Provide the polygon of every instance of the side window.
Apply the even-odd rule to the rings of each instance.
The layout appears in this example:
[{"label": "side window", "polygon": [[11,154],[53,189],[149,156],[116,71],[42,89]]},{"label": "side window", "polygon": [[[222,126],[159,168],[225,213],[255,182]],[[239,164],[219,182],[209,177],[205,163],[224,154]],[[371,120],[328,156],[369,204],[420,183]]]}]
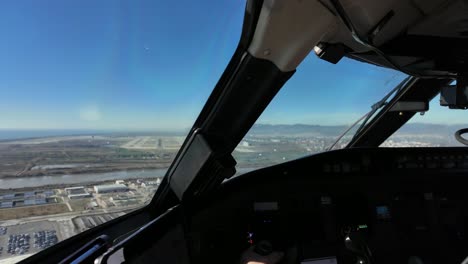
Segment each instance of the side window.
[{"label": "side window", "polygon": [[454,134],[460,129],[468,127],[468,112],[465,110],[457,110],[440,106],[438,95],[430,103],[429,111],[423,114],[417,114],[407,123],[385,141],[380,147],[439,147],[460,146],[464,146],[455,139]]},{"label": "side window", "polygon": [[[275,97],[234,151],[233,155],[237,161],[237,173],[244,173],[250,170],[270,166],[328,150],[342,133],[352,124],[370,110],[372,105],[379,100],[403,80],[407,76],[398,72],[368,64],[358,62],[345,58],[335,65],[322,60],[312,54],[300,64],[296,72]],[[357,129],[353,129],[335,145],[335,149],[345,147]]]}]

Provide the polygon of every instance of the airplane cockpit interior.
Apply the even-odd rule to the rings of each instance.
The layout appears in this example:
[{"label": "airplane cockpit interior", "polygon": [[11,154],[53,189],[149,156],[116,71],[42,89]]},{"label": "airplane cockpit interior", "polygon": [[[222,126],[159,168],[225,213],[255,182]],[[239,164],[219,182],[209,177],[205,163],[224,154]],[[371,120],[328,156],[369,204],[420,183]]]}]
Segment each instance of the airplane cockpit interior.
[{"label": "airplane cockpit interior", "polygon": [[[441,263],[468,263],[468,120],[466,110],[468,106],[468,0],[248,0],[236,2],[245,7],[242,28],[237,47],[221,76],[216,76],[217,82],[151,201],[143,207],[64,240],[26,259],[21,263],[243,263],[363,264],[382,263],[428,264]],[[369,83],[366,92],[380,98],[371,105],[365,104],[367,112],[345,121],[348,125],[325,150],[273,165],[243,172],[235,169],[239,159],[233,152],[275,97],[287,91],[284,85],[295,80],[295,75],[307,75],[310,79],[326,78],[325,85],[315,87],[312,81],[308,88],[314,99],[307,104],[322,104],[322,96],[327,94],[327,82],[342,81],[342,92],[333,95],[336,102],[346,102],[353,91],[339,71],[329,74],[318,71],[301,71],[300,65],[314,56],[327,70],[343,65],[370,65],[378,71],[393,71],[398,77],[387,92]],[[449,132],[442,140],[454,142],[454,146],[404,146],[387,143],[416,119],[431,115],[437,109],[442,109],[438,118],[450,120],[453,115],[464,116],[456,122],[465,126]],[[427,135],[440,129],[435,126],[432,130],[415,133],[418,143]],[[370,73],[355,70],[351,73],[358,78]],[[281,129],[274,132],[281,136]],[[334,107],[325,110],[334,112]]]}]

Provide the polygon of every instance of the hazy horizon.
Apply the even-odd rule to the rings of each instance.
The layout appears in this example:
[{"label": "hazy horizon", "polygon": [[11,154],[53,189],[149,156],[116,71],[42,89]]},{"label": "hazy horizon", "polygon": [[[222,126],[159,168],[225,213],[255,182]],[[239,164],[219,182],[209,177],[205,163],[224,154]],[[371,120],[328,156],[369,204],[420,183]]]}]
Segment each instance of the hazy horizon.
[{"label": "hazy horizon", "polygon": [[[77,131],[103,133],[111,133],[115,132],[117,133],[121,132],[124,133],[128,132],[132,133],[149,132],[179,133],[188,132],[192,127],[187,127],[182,129],[176,128],[115,128],[111,129],[89,128],[33,128],[35,127],[27,128],[4,128],[0,127],[0,131]],[[349,126],[353,123],[322,124],[320,123],[269,123],[264,122],[260,123],[255,123],[252,127],[259,126],[313,126],[334,127],[338,127]],[[454,126],[468,126],[468,124],[460,123],[462,122],[456,123],[428,122],[411,122],[411,120],[404,125],[431,125]]]},{"label": "hazy horizon", "polygon": [[[45,137],[63,136],[82,135],[114,134],[150,134],[169,135],[186,136],[190,129],[179,130],[175,129],[170,130],[146,129],[148,130],[138,129],[38,129],[34,128],[26,129],[20,129],[0,128],[0,140],[18,139],[22,138]],[[258,124],[254,124],[253,129],[266,126],[279,127],[295,127],[302,126],[311,128],[315,127],[319,127],[328,128],[326,127],[341,129],[349,127],[349,124],[338,124],[334,125],[312,124],[301,123],[289,124],[278,124],[260,123]],[[434,126],[457,127],[464,127],[468,125],[464,124],[450,124],[432,123],[415,122],[411,123],[407,123],[403,129],[405,128],[417,126]]]}]

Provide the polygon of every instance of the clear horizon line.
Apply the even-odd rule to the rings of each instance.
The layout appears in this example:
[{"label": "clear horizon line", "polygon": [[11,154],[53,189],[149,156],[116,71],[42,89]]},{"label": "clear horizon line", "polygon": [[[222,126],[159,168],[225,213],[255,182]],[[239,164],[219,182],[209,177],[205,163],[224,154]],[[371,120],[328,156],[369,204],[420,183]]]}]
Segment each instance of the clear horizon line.
[{"label": "clear horizon line", "polygon": [[[136,129],[124,128],[9,128],[1,128],[0,126],[0,131],[82,131],[105,132],[186,132],[190,130],[190,127],[184,128],[140,128]],[[324,127],[331,126],[348,126],[351,124],[329,124],[325,125],[323,124],[301,123],[257,123],[253,125],[287,126],[294,126],[298,125],[313,126],[320,126]],[[406,123],[405,125],[417,124],[426,125],[435,125],[458,126],[467,126],[466,124],[458,123],[440,123],[418,122],[412,123]]]}]

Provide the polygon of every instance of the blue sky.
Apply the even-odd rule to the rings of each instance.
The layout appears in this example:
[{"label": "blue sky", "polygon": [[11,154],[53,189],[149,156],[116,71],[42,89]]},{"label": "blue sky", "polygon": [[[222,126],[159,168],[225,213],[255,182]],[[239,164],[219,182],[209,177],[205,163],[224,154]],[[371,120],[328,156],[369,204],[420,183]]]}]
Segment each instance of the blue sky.
[{"label": "blue sky", "polygon": [[[240,0],[183,1],[95,0],[66,1],[58,0],[38,1],[34,0],[16,1],[2,1],[0,12],[0,111],[0,128],[17,129],[111,129],[134,130],[177,130],[189,128],[192,124],[235,50],[240,34],[245,2]],[[347,60],[334,65],[321,61],[311,54],[298,69],[297,73],[281,91],[258,121],[264,123],[348,124],[368,110],[371,104],[377,100],[404,76],[395,72]]]}]

